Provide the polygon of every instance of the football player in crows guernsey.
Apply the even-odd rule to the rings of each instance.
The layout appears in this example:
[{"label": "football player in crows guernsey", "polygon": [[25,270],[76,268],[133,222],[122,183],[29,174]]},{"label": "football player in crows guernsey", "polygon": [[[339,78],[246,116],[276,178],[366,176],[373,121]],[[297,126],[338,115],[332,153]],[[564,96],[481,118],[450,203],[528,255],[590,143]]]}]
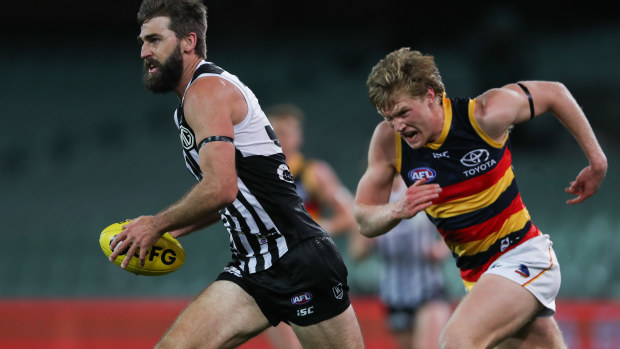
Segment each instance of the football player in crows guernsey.
[{"label": "football player in crows guernsey", "polygon": [[[198,0],[143,0],[137,17],[141,27],[139,39],[144,67],[144,81],[146,88],[155,93],[173,92],[181,101],[174,116],[179,129],[185,163],[199,182],[178,201],[154,215],[141,216],[128,224],[111,246],[115,251],[109,258],[113,261],[125,248],[130,257],[139,249],[139,258],[143,262],[146,252],[166,231],[178,237],[200,229],[221,220],[229,231],[232,260],[216,280],[194,299],[181,313],[157,344],[157,348],[234,348],[270,327],[282,322],[290,323],[301,343],[308,348],[363,348],[364,344],[358,322],[348,296],[347,269],[335,245],[329,236],[310,216],[297,193],[282,150],[272,129],[254,94],[235,76],[206,60],[206,7]],[[126,266],[129,260],[124,259],[122,266]]]},{"label": "football player in crows guernsey", "polygon": [[[607,171],[607,160],[586,117],[566,87],[559,82],[539,81],[523,81],[488,90],[475,98],[448,98],[433,57],[407,48],[402,48],[388,54],[373,67],[367,80],[369,98],[383,119],[375,129],[370,143],[367,169],[358,184],[355,213],[363,234],[372,237],[384,234],[401,221],[423,210],[435,225],[453,254],[468,292],[459,304],[444,328],[439,340],[441,348],[488,348],[492,347],[565,348],[561,333],[554,319],[555,299],[560,287],[560,269],[549,237],[533,223],[519,193],[511,163],[510,132],[514,125],[548,112],[554,115],[577,140],[589,162],[565,190],[575,196],[566,202],[572,205],[584,201],[597,191]],[[400,200],[389,202],[392,179],[398,172],[409,187]]]}]

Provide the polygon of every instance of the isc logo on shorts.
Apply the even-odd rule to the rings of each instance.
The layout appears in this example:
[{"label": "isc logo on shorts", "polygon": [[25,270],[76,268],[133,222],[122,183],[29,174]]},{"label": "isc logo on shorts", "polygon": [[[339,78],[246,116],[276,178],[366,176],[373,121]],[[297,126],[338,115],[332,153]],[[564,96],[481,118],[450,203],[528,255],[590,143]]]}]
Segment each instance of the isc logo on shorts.
[{"label": "isc logo on shorts", "polygon": [[300,317],[310,315],[314,313],[314,306],[310,306],[310,307],[297,310],[297,316]]},{"label": "isc logo on shorts", "polygon": [[309,302],[312,298],[312,294],[309,292],[304,292],[299,294],[292,296],[291,299],[291,303],[297,305],[301,304],[305,304]]}]

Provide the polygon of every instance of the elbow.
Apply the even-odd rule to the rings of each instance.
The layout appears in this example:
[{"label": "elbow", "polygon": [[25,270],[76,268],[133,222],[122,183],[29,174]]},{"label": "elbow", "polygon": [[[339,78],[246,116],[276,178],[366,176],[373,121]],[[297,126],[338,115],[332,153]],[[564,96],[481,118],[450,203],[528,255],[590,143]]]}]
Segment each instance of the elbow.
[{"label": "elbow", "polygon": [[361,211],[359,206],[356,204],[354,204],[353,211],[353,217],[360,232],[361,232],[363,224],[363,215]]},{"label": "elbow", "polygon": [[208,197],[208,200],[212,202],[216,209],[219,210],[224,208],[228,206],[234,202],[237,196],[238,192],[238,187],[236,182],[227,182],[217,184],[212,187],[214,189]]},{"label": "elbow", "polygon": [[356,222],[357,230],[360,234],[366,237],[372,237],[372,235],[367,226],[364,217],[363,211],[360,207],[359,205],[355,204],[354,207],[353,214]]},{"label": "elbow", "polygon": [[233,203],[235,201],[238,191],[237,187],[235,185],[235,188],[236,189],[227,191],[226,195],[222,198],[221,202],[222,202],[224,207],[229,205]]},{"label": "elbow", "polygon": [[373,238],[379,236],[377,235],[382,235],[382,232],[376,229],[372,229],[371,227],[364,225],[360,224],[359,227],[359,233],[365,237],[368,238]]},{"label": "elbow", "polygon": [[360,231],[359,229],[360,234],[364,236],[365,237],[370,238],[374,237],[374,235],[370,230],[365,228],[364,226],[360,225]]},{"label": "elbow", "polygon": [[219,200],[218,200],[220,204],[220,208],[223,208],[233,203],[236,199],[238,192],[238,188],[236,184],[236,183],[232,185],[225,187],[220,191]]}]

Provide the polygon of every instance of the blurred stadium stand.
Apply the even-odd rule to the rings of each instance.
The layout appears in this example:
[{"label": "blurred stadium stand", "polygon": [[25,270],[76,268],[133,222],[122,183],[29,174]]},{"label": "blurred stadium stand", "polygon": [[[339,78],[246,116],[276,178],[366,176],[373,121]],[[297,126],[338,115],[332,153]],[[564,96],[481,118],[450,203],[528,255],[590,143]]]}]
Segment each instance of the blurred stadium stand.
[{"label": "blurred stadium stand", "polygon": [[[307,113],[305,154],[328,160],[353,192],[365,166],[367,147],[373,128],[380,119],[366,98],[365,79],[374,62],[392,50],[406,45],[435,55],[449,95],[478,94],[485,89],[519,79],[561,80],[569,87],[589,117],[608,156],[611,168],[599,194],[580,206],[566,206],[564,188],[587,162],[576,143],[553,117],[543,117],[517,127],[513,134],[515,170],[524,199],[536,224],[552,237],[562,268],[563,282],[559,297],[566,310],[560,306],[558,315],[566,335],[580,344],[570,348],[618,348],[619,318],[601,313],[605,308],[617,310],[620,297],[620,247],[619,186],[616,162],[620,159],[619,120],[616,98],[620,93],[620,39],[620,21],[617,9],[594,5],[589,12],[571,11],[555,17],[499,5],[478,12],[462,24],[458,7],[445,14],[448,25],[436,24],[422,17],[434,7],[405,6],[391,15],[371,16],[389,10],[389,1],[376,8],[319,2],[307,3],[300,13],[279,2],[248,1],[249,15],[240,14],[233,2],[221,1],[210,6],[211,21],[207,37],[209,59],[237,75],[254,90],[263,106],[284,101],[298,103]],[[85,12],[80,16],[46,16],[64,2],[40,2],[40,8],[30,11],[29,23],[39,23],[11,37],[1,37],[0,74],[4,82],[0,96],[0,186],[2,193],[0,216],[4,246],[0,255],[0,298],[0,313],[4,314],[11,301],[24,300],[155,298],[183,298],[193,296],[214,279],[229,258],[227,233],[220,224],[182,239],[188,257],[183,268],[167,277],[136,277],[107,262],[97,243],[100,230],[115,221],[156,212],[183,195],[194,182],[183,164],[172,113],[178,102],[172,95],[154,96],[142,87],[135,12],[138,2],[124,1],[120,8],[103,6],[100,13]],[[346,240],[337,239],[349,264],[352,293],[357,297],[373,296],[380,269],[376,258],[357,265],[351,262],[345,251]],[[451,260],[444,268],[455,300],[464,293]],[[27,14],[9,17],[4,13],[2,29],[22,22]],[[594,345],[587,341],[602,336],[617,346]],[[0,348],[7,337],[1,332]]]}]

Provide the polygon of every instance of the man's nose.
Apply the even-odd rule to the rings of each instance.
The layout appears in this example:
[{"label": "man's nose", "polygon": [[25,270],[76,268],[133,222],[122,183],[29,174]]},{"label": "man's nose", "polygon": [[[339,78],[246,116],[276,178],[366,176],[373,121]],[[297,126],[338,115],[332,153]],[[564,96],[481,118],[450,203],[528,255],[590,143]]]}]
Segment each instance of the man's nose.
[{"label": "man's nose", "polygon": [[152,55],[152,50],[150,50],[150,49],[146,43],[143,43],[141,49],[141,59],[143,59]]},{"label": "man's nose", "polygon": [[393,127],[395,131],[399,132],[403,131],[405,127],[405,123],[400,119],[399,118],[395,118],[393,121]]}]

